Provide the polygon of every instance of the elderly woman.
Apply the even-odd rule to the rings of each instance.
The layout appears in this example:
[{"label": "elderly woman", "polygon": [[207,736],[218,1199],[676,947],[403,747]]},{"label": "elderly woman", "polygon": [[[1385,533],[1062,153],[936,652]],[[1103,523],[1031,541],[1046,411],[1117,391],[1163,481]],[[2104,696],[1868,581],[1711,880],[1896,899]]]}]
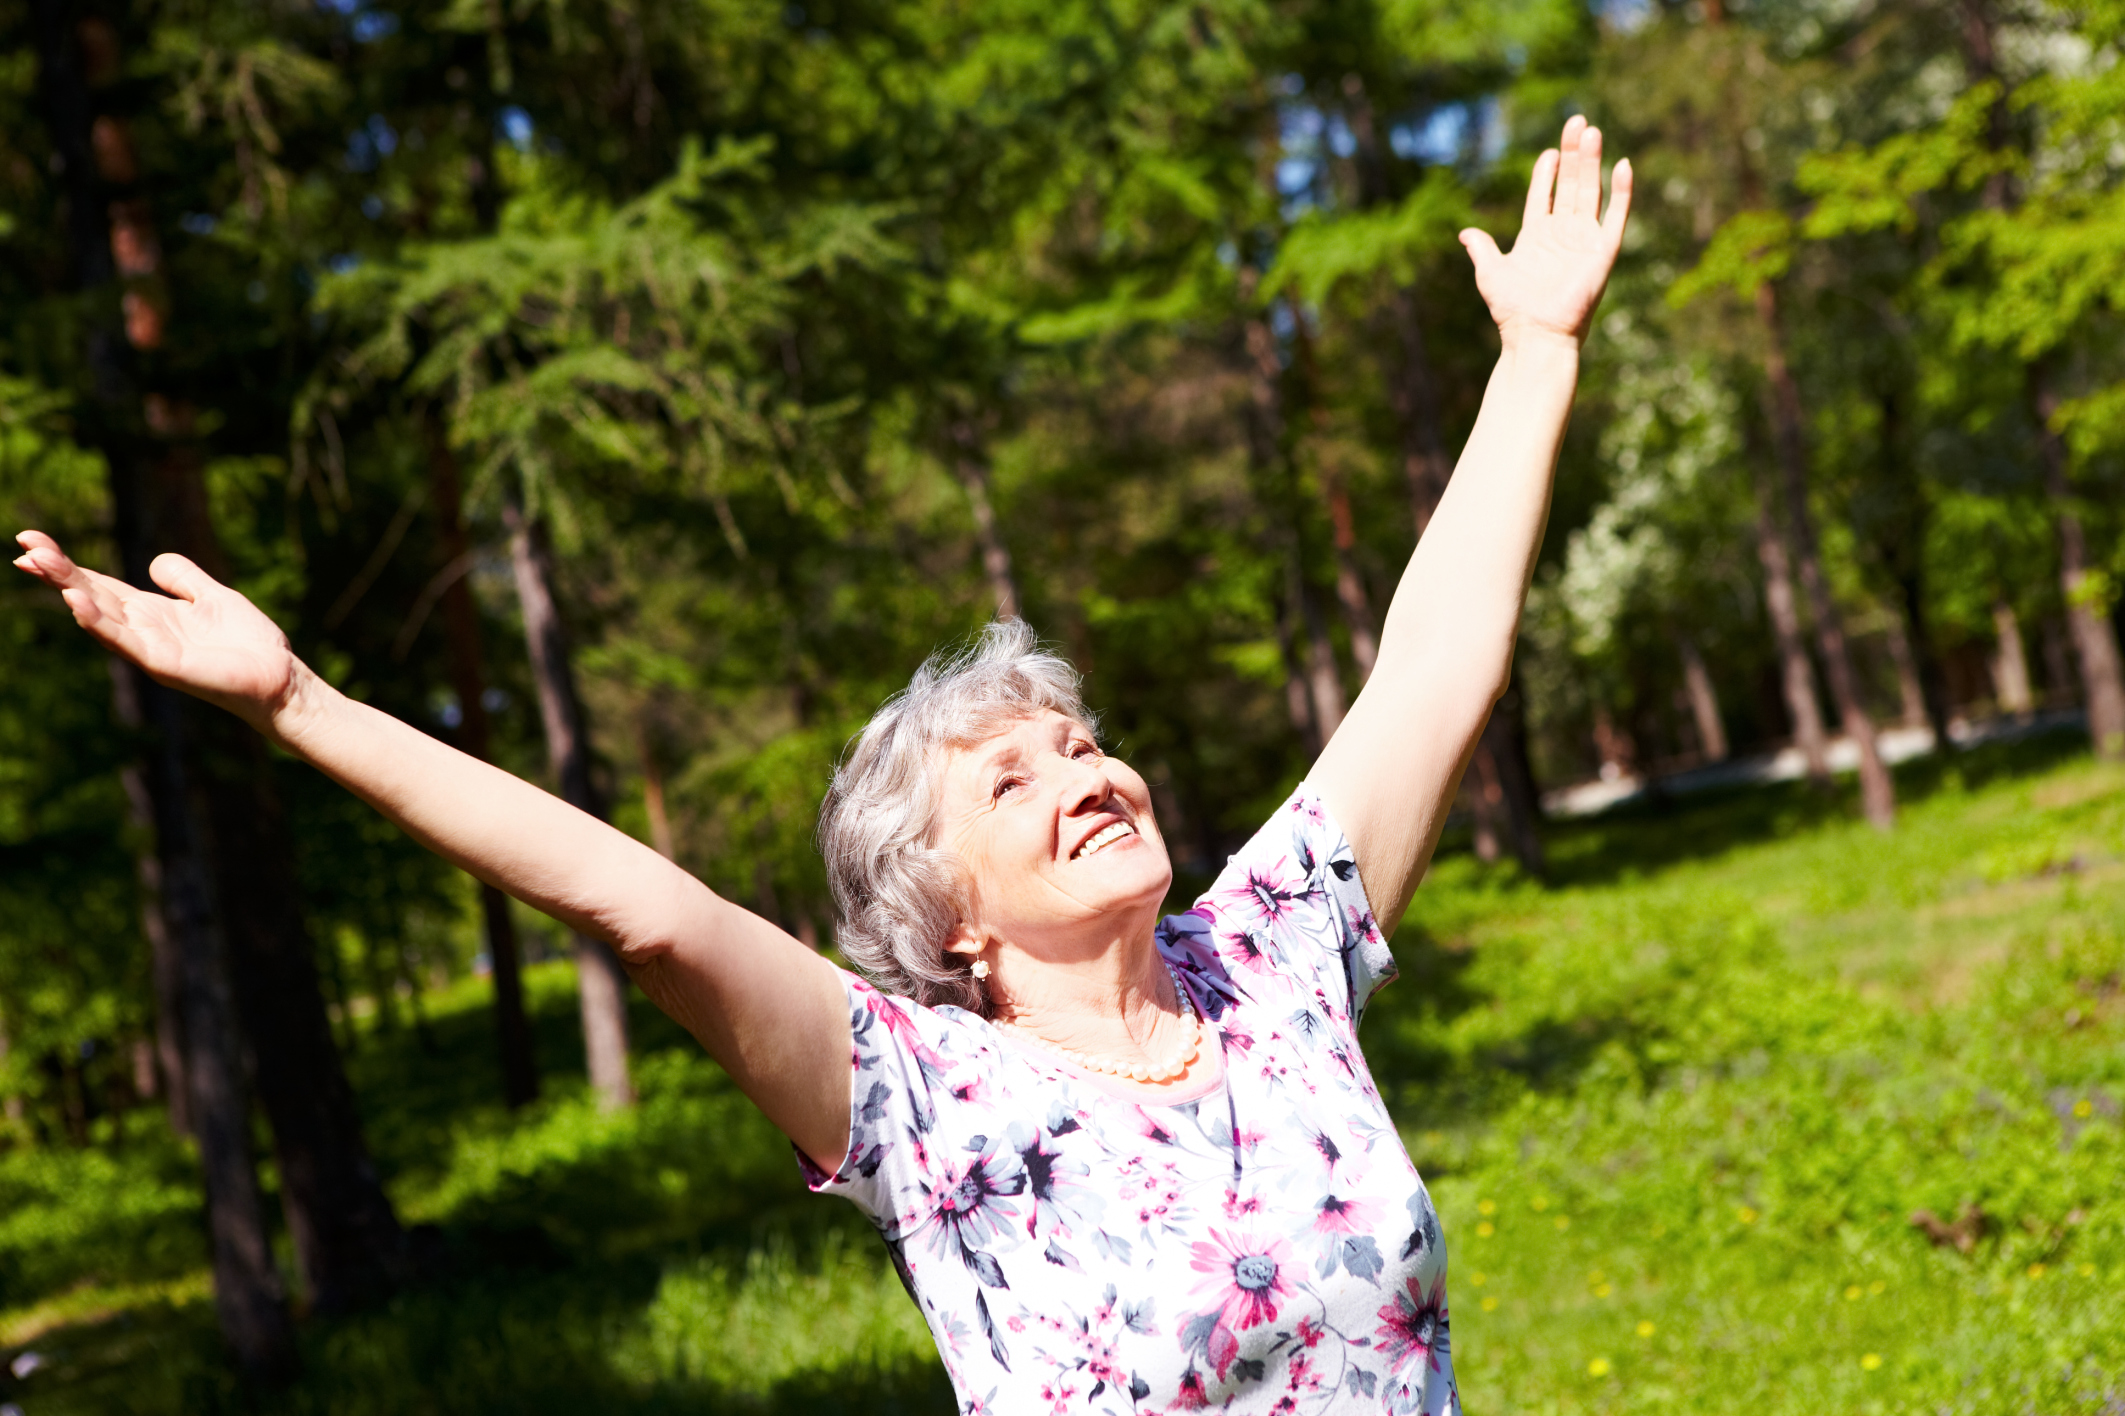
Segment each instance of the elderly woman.
[{"label": "elderly woman", "polygon": [[73,565],[48,536],[25,532],[18,566],[59,589],[83,628],[160,680],[224,707],[356,792],[435,851],[577,930],[609,941],[646,993],[690,1031],[793,1143],[810,1186],[854,1201],[878,1227],[934,1335],[965,1411],[1459,1410],[1449,1355],[1445,1251],[1433,1207],[1370,1077],[1357,1040],[1363,1006],[1394,968],[1379,923],[1402,917],[1507,669],[1587,329],[1621,240],[1631,183],[1619,164],[1603,221],[1599,134],[1575,118],[1535,166],[1522,229],[1509,256],[1477,230],[1462,234],[1503,348],[1461,463],[1395,597],[1370,683],[1305,780],[1190,912],[1159,918],[1172,873],[1144,779],[1101,749],[1073,672],[1014,621],[994,624],[971,652],[934,660],[865,729],[834,779],[821,828],[850,974],[634,841],[530,786],[338,693],[301,663],[263,613],[177,556],[154,563],[160,597]]}]

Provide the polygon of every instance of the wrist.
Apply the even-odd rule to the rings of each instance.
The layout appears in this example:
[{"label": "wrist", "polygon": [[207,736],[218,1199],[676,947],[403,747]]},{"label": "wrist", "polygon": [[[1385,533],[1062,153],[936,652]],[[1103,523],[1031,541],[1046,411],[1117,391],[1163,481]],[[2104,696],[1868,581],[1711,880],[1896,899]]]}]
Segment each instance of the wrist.
[{"label": "wrist", "polygon": [[313,735],[341,699],[337,691],[299,659],[291,657],[292,667],[285,690],[273,701],[265,705],[262,717],[255,725],[269,740],[299,756],[306,756],[304,740]]},{"label": "wrist", "polygon": [[1581,353],[1582,341],[1578,334],[1541,326],[1516,324],[1500,326],[1502,352],[1507,356],[1549,358],[1565,357],[1576,363]]}]

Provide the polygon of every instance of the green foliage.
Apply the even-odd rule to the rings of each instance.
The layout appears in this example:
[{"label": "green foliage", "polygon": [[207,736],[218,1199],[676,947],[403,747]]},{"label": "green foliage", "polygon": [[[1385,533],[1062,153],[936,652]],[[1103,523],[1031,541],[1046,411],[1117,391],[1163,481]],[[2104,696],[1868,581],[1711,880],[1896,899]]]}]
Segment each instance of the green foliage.
[{"label": "green foliage", "polygon": [[1353,277],[1382,275],[1397,285],[1410,284],[1425,258],[1452,244],[1455,234],[1474,220],[1474,211],[1463,185],[1449,170],[1433,169],[1400,203],[1392,207],[1332,217],[1309,211],[1288,233],[1260,290],[1265,299],[1291,288],[1310,305],[1320,306],[1338,283]]}]

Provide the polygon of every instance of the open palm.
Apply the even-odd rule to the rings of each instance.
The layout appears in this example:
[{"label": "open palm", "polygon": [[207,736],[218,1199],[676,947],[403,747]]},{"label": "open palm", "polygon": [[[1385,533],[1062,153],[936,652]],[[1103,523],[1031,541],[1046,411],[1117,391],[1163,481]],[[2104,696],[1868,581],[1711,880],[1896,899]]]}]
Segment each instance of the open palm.
[{"label": "open palm", "polygon": [[105,646],[136,664],[157,681],[215,703],[262,728],[293,686],[297,666],[287,640],[276,624],[239,593],[215,581],[190,560],[170,553],[157,557],[150,567],[151,578],[170,594],[159,595],[74,564],[48,534],[26,530],[16,537],[24,552],[15,565],[58,590],[79,624]]},{"label": "open palm", "polygon": [[1474,263],[1477,285],[1507,342],[1523,336],[1564,336],[1583,341],[1621,244],[1631,198],[1632,176],[1628,160],[1615,164],[1609,210],[1601,220],[1601,133],[1576,115],[1565,124],[1559,148],[1547,151],[1535,162],[1522,227],[1509,254],[1502,253],[1490,235],[1472,228],[1459,234]]}]

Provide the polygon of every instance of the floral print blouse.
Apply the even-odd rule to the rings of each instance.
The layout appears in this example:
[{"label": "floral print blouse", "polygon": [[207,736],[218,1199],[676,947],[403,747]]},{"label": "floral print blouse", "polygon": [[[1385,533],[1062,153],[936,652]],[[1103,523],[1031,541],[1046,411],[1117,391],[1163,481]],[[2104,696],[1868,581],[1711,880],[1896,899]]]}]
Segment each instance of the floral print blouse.
[{"label": "floral print blouse", "polygon": [[1156,938],[1222,1049],[1223,1085],[1201,1098],[1172,1105],[1124,1100],[1000,1036],[986,1020],[954,1007],[925,1008],[846,975],[854,1030],[851,1146],[832,1177],[801,1160],[813,1189],[850,1198],[876,1223],[934,1335],[964,1413],[1392,1412],[1459,1413],[1449,1351],[1445,1252],[1435,1211],[1370,1077],[1356,1038],[1364,1002],[1395,972],[1343,835],[1303,784],[1188,912],[1163,919]]}]

